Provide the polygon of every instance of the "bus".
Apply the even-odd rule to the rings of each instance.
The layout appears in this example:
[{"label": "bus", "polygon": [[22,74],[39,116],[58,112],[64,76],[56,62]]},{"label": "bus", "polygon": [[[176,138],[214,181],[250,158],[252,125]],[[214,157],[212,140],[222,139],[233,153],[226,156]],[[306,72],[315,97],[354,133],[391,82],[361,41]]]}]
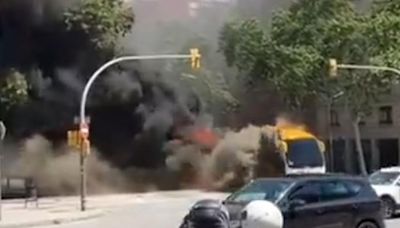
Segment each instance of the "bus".
[{"label": "bus", "polygon": [[303,126],[285,126],[276,128],[277,144],[278,153],[281,155],[285,165],[285,175],[296,174],[310,174],[315,173],[317,174],[326,173],[326,163],[324,155],[325,151],[325,146],[323,142],[318,139],[312,134],[307,131]]}]

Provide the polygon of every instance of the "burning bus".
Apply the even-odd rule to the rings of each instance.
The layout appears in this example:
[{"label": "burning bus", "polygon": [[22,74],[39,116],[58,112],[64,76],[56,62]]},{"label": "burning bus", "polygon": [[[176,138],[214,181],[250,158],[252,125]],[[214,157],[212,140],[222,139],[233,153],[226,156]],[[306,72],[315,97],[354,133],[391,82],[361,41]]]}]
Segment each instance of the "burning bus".
[{"label": "burning bus", "polygon": [[257,177],[264,177],[281,176],[295,174],[326,173],[326,164],[324,155],[325,147],[322,142],[302,125],[289,121],[284,118],[278,118],[275,126],[268,125],[262,126],[257,126],[251,125],[238,131],[229,131],[218,134],[214,132],[214,129],[208,128],[204,129],[198,128],[192,129],[184,134],[186,137],[169,144],[169,150],[166,161],[168,167],[174,170],[179,171],[190,181],[198,180],[203,178],[208,175],[219,188],[240,186]]},{"label": "burning bus", "polygon": [[292,174],[319,173],[326,173],[326,164],[324,156],[325,148],[324,143],[319,140],[312,134],[308,132],[301,126],[298,127],[294,126],[287,126],[283,127],[277,127],[276,131],[277,137],[277,149],[285,163],[285,175]]}]

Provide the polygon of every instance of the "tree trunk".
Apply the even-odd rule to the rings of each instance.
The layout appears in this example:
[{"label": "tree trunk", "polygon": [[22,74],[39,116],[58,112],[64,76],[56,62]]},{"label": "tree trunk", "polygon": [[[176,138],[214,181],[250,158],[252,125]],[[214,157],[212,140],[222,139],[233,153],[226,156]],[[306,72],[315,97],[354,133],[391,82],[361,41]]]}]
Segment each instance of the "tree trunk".
[{"label": "tree trunk", "polygon": [[0,122],[0,138],[1,142],[5,137],[6,133],[6,128],[3,122],[1,120]]},{"label": "tree trunk", "polygon": [[368,174],[366,168],[363,150],[361,140],[360,131],[359,127],[360,117],[357,115],[355,119],[353,121],[353,126],[355,137],[356,150],[358,155],[358,158],[359,162],[358,162],[361,173],[363,176],[367,176]]},{"label": "tree trunk", "polygon": [[327,126],[326,124],[327,129],[326,129],[329,146],[329,168],[332,173],[335,169],[334,164],[334,158],[333,143],[332,124],[332,114],[331,116],[332,108],[332,103],[334,103],[330,100],[329,99],[327,106],[326,114],[327,118]]}]

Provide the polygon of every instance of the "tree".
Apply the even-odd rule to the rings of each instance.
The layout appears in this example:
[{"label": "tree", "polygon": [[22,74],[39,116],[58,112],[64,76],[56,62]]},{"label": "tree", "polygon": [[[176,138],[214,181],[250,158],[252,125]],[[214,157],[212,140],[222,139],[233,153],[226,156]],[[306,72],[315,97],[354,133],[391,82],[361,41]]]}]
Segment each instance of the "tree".
[{"label": "tree", "polygon": [[373,54],[374,54],[373,63],[379,65],[394,67],[400,67],[400,53],[397,51],[399,50],[400,38],[399,36],[400,32],[398,29],[400,28],[400,1],[396,0],[379,1],[375,0],[372,10],[368,18],[369,25],[368,28],[368,34],[372,44],[373,42],[375,45],[371,47]]},{"label": "tree", "polygon": [[14,69],[12,69],[5,73],[5,76],[1,77],[4,80],[0,84],[0,116],[3,117],[14,107],[18,105],[22,104],[27,101],[28,97],[28,85],[24,75]]},{"label": "tree", "polygon": [[125,0],[82,0],[79,5],[68,10],[64,14],[64,19],[68,29],[80,31],[89,36],[93,44],[100,49],[111,49],[115,48],[117,42],[120,37],[125,35],[130,32],[134,21],[134,15],[132,9],[126,6]]},{"label": "tree", "polygon": [[[120,38],[130,32],[134,22],[134,15],[132,10],[128,5],[127,1],[119,0],[86,0],[68,1],[65,5],[63,1],[55,1],[40,0],[36,1],[5,1],[0,4],[1,17],[0,30],[0,47],[1,51],[0,62],[0,118],[5,117],[12,108],[27,101],[30,103],[15,112],[22,110],[29,110],[37,104],[47,103],[49,96],[53,96],[52,101],[57,101],[66,111],[70,112],[69,101],[77,105],[76,99],[72,98],[66,102],[56,96],[42,92],[55,89],[64,94],[75,94],[67,84],[72,79],[66,77],[76,77],[76,83],[86,83],[86,77],[105,61],[113,57],[117,51],[117,45]],[[37,80],[30,72],[37,68],[45,80]],[[62,70],[70,70],[74,73],[62,75],[58,73]],[[56,89],[64,82],[65,89]],[[40,95],[36,94],[36,89],[41,91]],[[12,126],[10,132],[15,132]],[[44,124],[50,124],[50,120]]]},{"label": "tree", "polygon": [[[395,79],[392,74],[382,74],[377,72],[345,71],[340,71],[340,80],[332,80],[327,77],[327,59],[336,58],[339,62],[363,64],[370,64],[382,59],[397,59],[389,55],[394,48],[383,48],[374,41],[384,38],[380,25],[370,22],[376,18],[377,12],[370,16],[357,13],[349,0],[300,0],[290,6],[288,10],[281,11],[273,16],[270,32],[266,32],[256,20],[249,20],[227,24],[222,31],[220,45],[228,63],[243,71],[249,72],[249,79],[272,85],[285,99],[290,107],[296,110],[302,110],[309,100],[329,99],[338,91],[344,91],[343,99],[351,109],[353,116],[353,123],[361,173],[366,174],[359,130],[360,119],[371,111],[371,106],[390,90],[392,84]],[[383,40],[382,44],[386,44],[391,40]],[[385,21],[383,15],[380,20]]]},{"label": "tree", "polygon": [[228,64],[234,65],[243,71],[250,72],[249,77],[253,80],[260,80],[273,85],[294,109],[301,109],[306,100],[318,94],[327,94],[327,78],[322,69],[325,67],[327,57],[341,48],[349,34],[353,33],[357,26],[356,15],[350,3],[346,0],[332,1],[299,1],[291,6],[289,10],[281,11],[272,18],[271,32],[266,32],[257,20],[247,20],[242,22],[227,24],[222,31],[220,45],[226,57]]}]

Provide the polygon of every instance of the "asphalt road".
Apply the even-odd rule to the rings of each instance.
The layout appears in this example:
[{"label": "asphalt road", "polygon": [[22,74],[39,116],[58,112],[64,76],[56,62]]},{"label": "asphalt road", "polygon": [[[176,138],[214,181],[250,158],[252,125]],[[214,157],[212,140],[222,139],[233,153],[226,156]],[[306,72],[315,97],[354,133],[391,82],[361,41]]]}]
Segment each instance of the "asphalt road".
[{"label": "asphalt road", "polygon": [[[131,228],[138,227],[145,228],[178,228],[181,221],[187,210],[197,199],[195,196],[188,196],[183,198],[173,197],[169,199],[157,199],[155,196],[154,200],[146,202],[142,202],[120,210],[115,211],[103,217],[97,219],[67,224],[42,227],[43,228],[103,228],[124,227]],[[387,228],[400,228],[400,218],[387,221]]]},{"label": "asphalt road", "polygon": [[[105,216],[95,219],[79,222],[50,226],[40,227],[43,228],[111,228],[115,227],[144,228],[178,228],[182,219],[187,212],[189,207],[199,199],[204,199],[204,196],[198,197],[200,196],[193,195],[179,196],[179,194],[168,198],[155,196],[152,199],[145,202],[139,202],[126,208],[117,210]],[[219,199],[223,198],[223,195],[217,194],[212,194],[209,198]]]}]

